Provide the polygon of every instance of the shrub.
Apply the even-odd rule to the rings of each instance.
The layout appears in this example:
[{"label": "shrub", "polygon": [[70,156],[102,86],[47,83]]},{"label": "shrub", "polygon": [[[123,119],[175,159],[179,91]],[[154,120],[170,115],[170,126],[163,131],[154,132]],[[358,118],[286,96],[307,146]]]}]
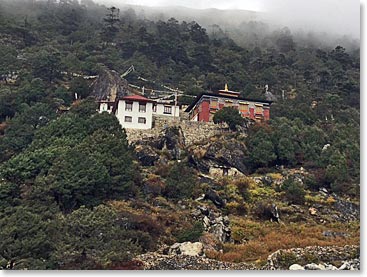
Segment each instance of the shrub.
[{"label": "shrub", "polygon": [[204,228],[201,222],[195,222],[192,227],[193,228],[190,228],[183,230],[176,235],[176,238],[178,242],[184,242],[189,241],[194,242],[198,241],[202,234],[203,234]]},{"label": "shrub", "polygon": [[164,182],[161,180],[160,176],[150,174],[144,184],[144,187],[145,193],[151,194],[156,197],[157,196],[161,195],[162,191],[164,190],[165,186]]},{"label": "shrub", "polygon": [[239,113],[240,112],[236,109],[231,107],[224,107],[224,108],[217,112],[215,114],[213,118],[214,123],[220,123],[224,122],[228,124],[229,128],[233,131],[237,130],[236,129],[236,126],[239,125],[241,126],[244,122],[244,120]]},{"label": "shrub", "polygon": [[228,212],[228,213],[236,215],[243,215],[247,214],[248,210],[249,209],[247,204],[246,203],[230,202],[226,204],[226,208]]},{"label": "shrub", "polygon": [[236,186],[239,193],[242,197],[244,201],[249,201],[251,197],[251,193],[249,192],[249,188],[254,187],[254,181],[250,178],[241,178],[237,180],[235,180],[234,185]]},{"label": "shrub", "polygon": [[256,217],[260,219],[267,220],[273,219],[275,220],[273,213],[273,208],[271,203],[267,201],[260,201],[256,203],[256,204],[253,212]]},{"label": "shrub", "polygon": [[336,201],[332,196],[330,196],[326,199],[326,203],[329,205],[333,205]]},{"label": "shrub", "polygon": [[170,170],[170,165],[166,164],[159,164],[155,166],[155,169],[154,174],[161,176],[162,178],[166,178],[167,177]]},{"label": "shrub", "polygon": [[280,252],[282,253],[277,256],[277,261],[280,269],[288,269],[290,265],[297,263],[297,257],[294,253],[288,252]]},{"label": "shrub", "polygon": [[302,205],[305,201],[305,197],[306,193],[302,185],[298,182],[289,178],[284,183],[282,187],[282,188],[285,193],[286,200],[293,204],[297,204]]},{"label": "shrub", "polygon": [[302,257],[302,264],[307,264],[314,263],[318,264],[320,262],[320,258],[317,256],[313,254],[306,252]]},{"label": "shrub", "polygon": [[245,238],[245,234],[246,235],[243,229],[239,227],[233,227],[232,229],[231,236],[235,243],[242,243]]},{"label": "shrub", "polygon": [[195,187],[196,183],[195,173],[194,170],[188,167],[181,163],[176,163],[170,170],[167,177],[166,182],[166,187],[164,191],[164,195],[170,198],[176,198],[180,199],[192,197],[193,188]]},{"label": "shrub", "polygon": [[306,176],[304,180],[304,185],[305,183],[306,188],[313,190],[319,190],[320,186],[320,183],[316,180],[315,176],[309,175],[311,176]]}]

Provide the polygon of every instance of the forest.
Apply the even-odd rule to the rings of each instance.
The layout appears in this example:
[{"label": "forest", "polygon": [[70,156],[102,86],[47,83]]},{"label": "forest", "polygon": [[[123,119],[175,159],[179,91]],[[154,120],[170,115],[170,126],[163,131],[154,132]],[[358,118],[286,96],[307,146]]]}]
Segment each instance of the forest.
[{"label": "forest", "polygon": [[[186,159],[181,163],[173,162],[155,169],[154,174],[146,175],[146,168],[139,163],[134,148],[129,145],[126,134],[113,115],[96,112],[96,103],[90,96],[90,81],[79,76],[95,76],[107,68],[122,74],[132,65],[136,69],[125,77],[130,84],[158,89],[162,84],[185,91],[178,104],[189,104],[197,94],[220,89],[227,83],[232,91],[240,91],[242,97],[264,99],[266,84],[277,98],[271,107],[271,119],[269,124],[255,124],[248,128],[246,138],[238,136],[238,140],[247,147],[243,162],[248,169],[248,175],[276,172],[278,168],[305,168],[309,173],[303,185],[290,181],[276,192],[290,203],[303,205],[307,200],[306,194],[325,188],[339,197],[347,198],[359,204],[360,154],[360,50],[347,49],[339,45],[329,48],[296,40],[286,26],[263,37],[266,43],[240,45],[218,27],[216,32],[209,32],[196,22],[180,22],[173,17],[163,22],[139,18],[132,9],[122,10],[97,4],[90,0],[31,1],[21,0],[0,0],[0,265],[1,269],[128,269],[136,255],[157,249],[159,243],[171,244],[178,241],[197,240],[203,229],[185,214],[182,218],[166,209],[159,216],[151,217],[141,212],[160,200],[160,206],[169,206],[178,201],[193,201],[203,187],[198,178],[198,169],[192,167]],[[250,184],[230,184],[236,187],[242,203],[249,202],[244,210],[232,212],[238,216],[251,212],[256,196],[251,197]],[[59,113],[61,106],[71,108],[67,113]],[[147,185],[161,188],[153,192],[146,189]],[[236,137],[240,131],[233,130],[230,136]],[[228,207],[222,211],[230,215],[232,210]],[[75,92],[82,98],[75,100]],[[230,192],[224,190],[223,194],[228,196]],[[237,261],[227,257],[227,261]]]}]

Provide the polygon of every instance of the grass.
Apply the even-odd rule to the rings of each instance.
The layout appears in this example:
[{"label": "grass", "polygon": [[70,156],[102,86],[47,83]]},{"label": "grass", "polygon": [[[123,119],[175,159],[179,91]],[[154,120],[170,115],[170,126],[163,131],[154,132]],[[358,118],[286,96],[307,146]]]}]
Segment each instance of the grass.
[{"label": "grass", "polygon": [[[359,244],[360,236],[358,222],[346,223],[338,223],[325,226],[306,224],[282,224],[267,222],[259,222],[232,216],[231,221],[235,237],[237,241],[247,241],[241,244],[224,244],[223,253],[212,251],[206,256],[228,262],[265,262],[268,256],[272,253],[280,249],[301,248],[308,246],[343,246],[349,244]],[[349,236],[345,238],[335,237],[337,238],[324,237],[322,231],[329,230],[337,232],[348,232]],[[312,260],[316,260],[317,257],[308,257]]]}]

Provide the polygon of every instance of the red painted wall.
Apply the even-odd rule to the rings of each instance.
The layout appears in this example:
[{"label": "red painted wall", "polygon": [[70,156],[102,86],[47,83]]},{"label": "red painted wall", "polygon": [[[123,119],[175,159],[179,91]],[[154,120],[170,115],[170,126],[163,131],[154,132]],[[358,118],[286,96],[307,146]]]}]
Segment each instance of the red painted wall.
[{"label": "red painted wall", "polygon": [[209,122],[210,118],[210,105],[209,101],[203,101],[200,105],[201,111],[199,113],[198,121],[200,121]]},{"label": "red painted wall", "polygon": [[[195,112],[192,114],[196,114],[196,111],[198,111],[198,121],[210,122],[212,118],[211,119],[210,106],[210,101],[208,100],[204,100],[195,108]],[[255,109],[253,108],[249,108],[248,112],[245,112],[241,113],[242,117],[248,117],[252,119],[255,119]],[[263,109],[263,120],[267,121],[270,120],[270,109]],[[218,107],[220,111],[224,106],[224,103],[219,103]],[[212,108],[212,112],[214,111]]]},{"label": "red painted wall", "polygon": [[268,109],[264,109],[264,120],[269,120],[270,118],[270,110]]},{"label": "red painted wall", "polygon": [[249,111],[250,109],[250,117],[251,119],[255,119],[254,112],[254,108],[250,108]]}]

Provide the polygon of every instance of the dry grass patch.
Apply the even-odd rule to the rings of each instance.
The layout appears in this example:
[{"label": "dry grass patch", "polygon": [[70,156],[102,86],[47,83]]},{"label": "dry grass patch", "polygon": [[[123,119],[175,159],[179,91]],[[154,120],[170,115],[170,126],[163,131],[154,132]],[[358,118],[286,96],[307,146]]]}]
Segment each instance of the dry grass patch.
[{"label": "dry grass patch", "polygon": [[[285,249],[312,246],[343,246],[349,244],[359,244],[360,239],[359,226],[359,222],[334,224],[326,226],[299,224],[289,224],[289,225],[267,222],[259,222],[237,218],[232,219],[233,224],[232,229],[234,232],[233,234],[237,241],[246,241],[241,244],[224,244],[223,253],[215,252],[207,253],[212,257],[223,261],[234,262],[246,262],[265,261],[270,254],[280,249]],[[348,237],[325,237],[322,232],[326,230],[336,232],[344,232],[348,233]]]}]

